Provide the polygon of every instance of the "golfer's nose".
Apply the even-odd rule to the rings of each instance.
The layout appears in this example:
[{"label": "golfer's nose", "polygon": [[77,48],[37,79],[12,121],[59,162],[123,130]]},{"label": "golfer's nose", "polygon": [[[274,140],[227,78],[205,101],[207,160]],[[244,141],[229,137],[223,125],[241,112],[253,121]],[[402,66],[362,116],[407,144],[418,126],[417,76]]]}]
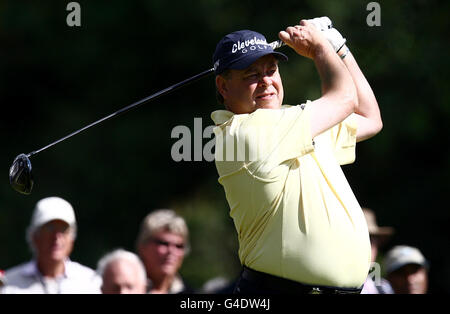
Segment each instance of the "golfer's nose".
[{"label": "golfer's nose", "polygon": [[263,75],[260,80],[259,83],[262,86],[270,86],[272,84],[272,80],[270,76],[268,75]]}]

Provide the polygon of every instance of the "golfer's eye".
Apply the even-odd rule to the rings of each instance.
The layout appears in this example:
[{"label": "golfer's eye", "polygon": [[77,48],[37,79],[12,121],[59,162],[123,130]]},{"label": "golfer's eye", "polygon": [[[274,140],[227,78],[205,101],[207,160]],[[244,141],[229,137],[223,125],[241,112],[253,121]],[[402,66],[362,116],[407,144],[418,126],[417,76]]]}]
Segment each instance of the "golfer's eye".
[{"label": "golfer's eye", "polygon": [[270,68],[267,73],[268,76],[270,76],[274,75],[277,70],[277,67],[272,67],[274,68]]},{"label": "golfer's eye", "polygon": [[248,73],[245,77],[247,79],[257,79],[258,77],[258,73],[256,72],[252,72]]}]

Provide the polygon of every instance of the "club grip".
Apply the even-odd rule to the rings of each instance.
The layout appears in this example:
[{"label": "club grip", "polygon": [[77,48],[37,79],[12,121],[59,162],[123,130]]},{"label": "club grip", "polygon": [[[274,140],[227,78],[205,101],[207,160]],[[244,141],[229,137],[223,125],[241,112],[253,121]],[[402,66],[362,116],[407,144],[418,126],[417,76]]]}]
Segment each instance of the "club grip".
[{"label": "club grip", "polygon": [[282,40],[279,40],[272,42],[268,45],[272,46],[272,47],[274,50],[286,45]]}]

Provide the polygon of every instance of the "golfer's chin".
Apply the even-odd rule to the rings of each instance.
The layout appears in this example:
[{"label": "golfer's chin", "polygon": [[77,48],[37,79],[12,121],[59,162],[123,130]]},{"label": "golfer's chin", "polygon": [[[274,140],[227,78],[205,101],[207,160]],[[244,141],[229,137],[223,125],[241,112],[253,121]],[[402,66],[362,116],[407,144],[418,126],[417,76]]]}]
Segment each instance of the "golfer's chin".
[{"label": "golfer's chin", "polygon": [[254,103],[255,103],[255,108],[258,109],[277,109],[281,108],[281,102],[278,98],[274,97],[275,98],[262,100],[260,99],[256,99]]}]

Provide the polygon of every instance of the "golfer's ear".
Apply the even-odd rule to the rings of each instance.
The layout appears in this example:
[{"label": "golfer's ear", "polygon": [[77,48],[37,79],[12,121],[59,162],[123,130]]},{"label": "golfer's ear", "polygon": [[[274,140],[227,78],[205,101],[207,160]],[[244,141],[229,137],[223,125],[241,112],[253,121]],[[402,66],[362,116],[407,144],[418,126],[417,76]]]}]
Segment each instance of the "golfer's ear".
[{"label": "golfer's ear", "polygon": [[220,75],[217,75],[216,78],[216,87],[218,91],[222,96],[224,98],[226,98],[226,94],[228,90],[227,82],[225,78]]}]

